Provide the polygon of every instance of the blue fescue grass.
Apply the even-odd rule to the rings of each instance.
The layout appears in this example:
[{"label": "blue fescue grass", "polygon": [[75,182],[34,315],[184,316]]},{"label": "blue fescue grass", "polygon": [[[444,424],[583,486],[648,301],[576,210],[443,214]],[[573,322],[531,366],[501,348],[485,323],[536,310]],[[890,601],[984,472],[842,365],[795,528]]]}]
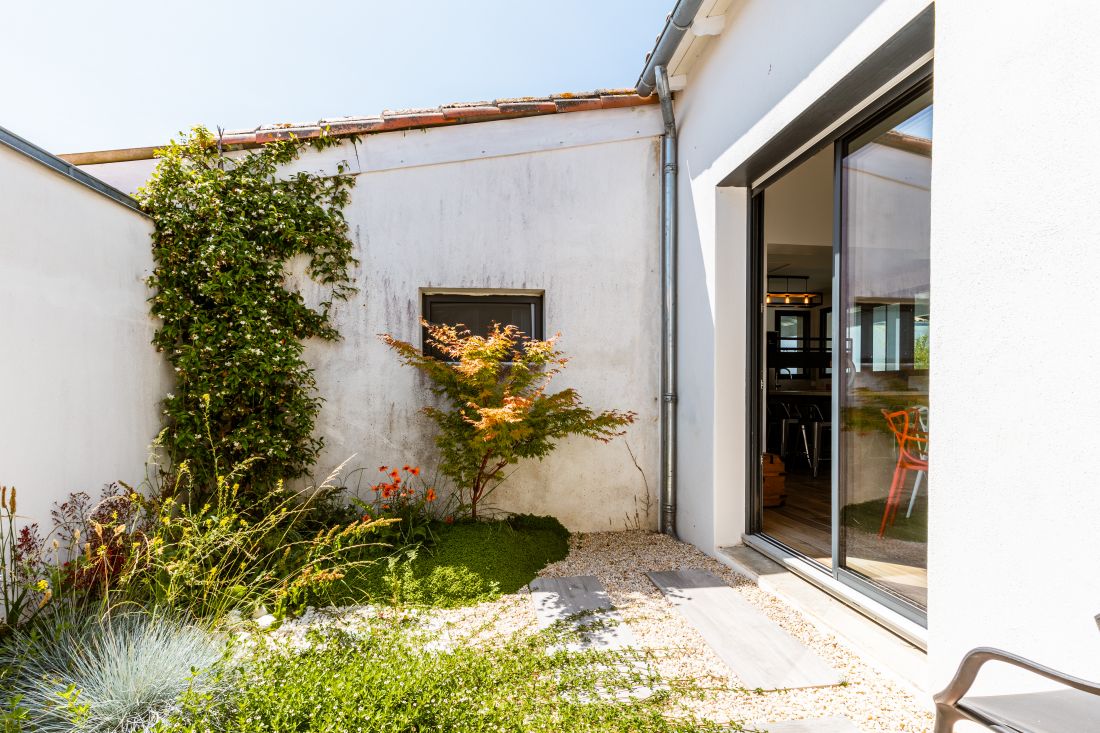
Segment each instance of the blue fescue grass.
[{"label": "blue fescue grass", "polygon": [[48,733],[130,733],[148,730],[175,711],[180,697],[189,690],[203,691],[217,684],[215,677],[205,673],[223,656],[225,645],[205,630],[164,615],[138,613],[108,615],[101,619],[65,619],[47,629],[20,630],[7,640],[1,661],[13,672],[6,681],[7,693],[19,699],[18,705],[26,711],[25,729]]}]

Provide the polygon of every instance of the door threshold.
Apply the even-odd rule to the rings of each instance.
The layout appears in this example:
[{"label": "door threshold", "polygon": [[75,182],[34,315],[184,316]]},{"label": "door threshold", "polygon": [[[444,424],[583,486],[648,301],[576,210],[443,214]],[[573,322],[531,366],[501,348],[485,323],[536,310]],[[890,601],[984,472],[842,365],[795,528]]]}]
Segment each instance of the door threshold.
[{"label": "door threshold", "polygon": [[741,541],[781,565],[791,572],[828,593],[923,651],[927,651],[927,629],[895,611],[835,579],[822,567],[805,559],[763,536],[755,535],[743,535]]},{"label": "door threshold", "polygon": [[841,584],[821,569],[761,537],[743,536],[744,545],[717,548],[717,558],[752,580],[760,587],[801,612],[821,629],[837,637],[873,667],[911,690],[921,699],[928,694],[927,630],[901,615]]}]

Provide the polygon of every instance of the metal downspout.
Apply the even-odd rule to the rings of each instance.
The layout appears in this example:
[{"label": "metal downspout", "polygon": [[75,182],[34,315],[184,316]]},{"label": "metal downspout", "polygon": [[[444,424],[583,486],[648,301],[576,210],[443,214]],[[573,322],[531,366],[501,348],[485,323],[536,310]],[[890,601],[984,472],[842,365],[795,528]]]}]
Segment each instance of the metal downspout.
[{"label": "metal downspout", "polygon": [[662,163],[661,250],[662,298],[662,342],[661,383],[662,401],[660,407],[662,473],[660,530],[676,538],[676,471],[677,423],[676,419],[677,389],[677,196],[677,135],[671,93],[665,66],[656,66],[655,71],[655,82],[660,101],[665,128],[662,138]]}]

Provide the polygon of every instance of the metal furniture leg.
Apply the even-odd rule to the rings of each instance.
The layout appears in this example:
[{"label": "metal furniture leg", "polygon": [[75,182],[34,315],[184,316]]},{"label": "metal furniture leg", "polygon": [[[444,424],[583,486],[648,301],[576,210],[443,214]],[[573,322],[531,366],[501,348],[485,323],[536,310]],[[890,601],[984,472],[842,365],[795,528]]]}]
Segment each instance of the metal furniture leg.
[{"label": "metal furniture leg", "polygon": [[[820,460],[822,460],[821,455],[821,445],[822,447],[821,435],[822,429],[831,430],[831,421],[819,421],[814,423],[812,474],[814,478],[818,477]],[[825,458],[826,462],[831,458]]]},{"label": "metal furniture leg", "polygon": [[925,474],[925,471],[917,471],[917,475],[914,482],[914,485],[906,516],[906,518],[910,518],[917,498],[922,480]]}]

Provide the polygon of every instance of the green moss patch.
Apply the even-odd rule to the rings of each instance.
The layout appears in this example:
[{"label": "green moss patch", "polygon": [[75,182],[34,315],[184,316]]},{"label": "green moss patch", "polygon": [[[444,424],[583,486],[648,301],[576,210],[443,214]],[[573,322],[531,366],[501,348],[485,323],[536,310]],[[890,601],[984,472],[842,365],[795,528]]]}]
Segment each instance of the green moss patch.
[{"label": "green moss patch", "polygon": [[518,515],[502,521],[460,523],[453,525],[441,525],[434,530],[438,539],[432,546],[399,553],[389,561],[383,560],[346,578],[347,602],[401,603],[411,605],[450,608],[494,600],[503,594],[514,593],[532,580],[540,570],[548,564],[562,559],[568,554],[568,532],[555,518]]}]

